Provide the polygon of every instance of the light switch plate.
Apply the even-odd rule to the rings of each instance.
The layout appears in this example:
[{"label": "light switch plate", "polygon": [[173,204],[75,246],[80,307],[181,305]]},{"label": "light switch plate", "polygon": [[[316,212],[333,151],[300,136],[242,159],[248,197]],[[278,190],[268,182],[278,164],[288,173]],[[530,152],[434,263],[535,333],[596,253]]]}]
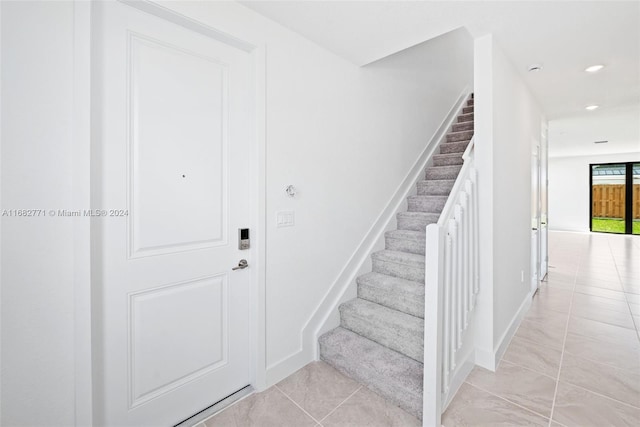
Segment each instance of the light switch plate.
[{"label": "light switch plate", "polygon": [[295,222],[295,220],[294,211],[279,211],[277,212],[276,213],[276,223],[277,227],[285,227],[294,226]]}]

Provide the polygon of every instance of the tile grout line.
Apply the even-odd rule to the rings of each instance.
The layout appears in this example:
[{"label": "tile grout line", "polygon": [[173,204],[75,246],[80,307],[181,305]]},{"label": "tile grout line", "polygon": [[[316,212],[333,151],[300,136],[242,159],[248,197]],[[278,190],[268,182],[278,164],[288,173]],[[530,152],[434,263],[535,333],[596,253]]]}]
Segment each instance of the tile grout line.
[{"label": "tile grout line", "polygon": [[576,388],[586,391],[599,397],[607,399],[631,408],[640,410],[640,406],[635,406],[626,402],[624,402],[590,389],[583,386],[566,381],[559,381],[569,385]]},{"label": "tile grout line", "polygon": [[[614,323],[602,321],[602,320],[595,319],[578,315],[573,316],[580,319],[588,320],[592,321],[606,324],[610,326],[613,326],[633,331],[637,331],[636,330],[635,328],[631,328]],[[606,311],[608,310],[604,309],[601,308],[598,310],[602,310]],[[621,312],[617,312],[613,311],[615,313],[619,313]]]},{"label": "tile grout line", "polygon": [[[581,359],[600,365],[627,372],[636,373],[635,371],[631,369],[624,368],[614,365],[610,363],[605,363],[601,361],[595,360],[588,357],[584,357],[583,355],[578,355],[571,352],[567,350],[567,353],[576,358]],[[601,341],[590,337],[578,335],[579,338],[594,341]],[[603,341],[600,343],[604,344],[619,345],[617,344]]]},{"label": "tile grout line", "polygon": [[317,420],[303,408],[297,403],[287,394],[279,388],[277,384],[274,384],[273,387],[275,388],[281,393],[296,406],[301,410],[308,416],[317,424],[321,423]]},{"label": "tile grout line", "polygon": [[[613,260],[617,275],[623,290],[623,293],[627,307],[631,315],[631,319],[636,331],[636,335],[640,337],[640,326],[636,322],[633,311],[631,309],[630,304],[625,287],[622,281],[622,277],[619,270],[615,257],[614,256],[614,260]],[[609,241],[607,238],[607,244],[611,252],[611,246]]]},{"label": "tile grout line", "polygon": [[502,363],[503,361],[509,365],[512,365],[526,370],[536,374],[541,375],[545,377],[550,379],[555,380],[555,377],[548,374],[543,373],[529,367],[521,365],[522,364],[517,363],[507,360],[503,357],[501,360]]},{"label": "tile grout line", "polygon": [[523,406],[522,405],[512,401],[505,397],[485,389],[481,387],[465,381],[465,384],[491,395],[500,399],[516,406],[526,411],[541,417],[550,421],[551,421],[551,418]]},{"label": "tile grout line", "polygon": [[359,391],[362,389],[363,385],[360,385],[357,389],[348,396],[339,404],[331,411],[321,419],[319,423],[321,423],[340,408],[343,404]]},{"label": "tile grout line", "polygon": [[[521,336],[517,336],[518,339],[526,341],[526,342],[534,344],[540,347],[544,347],[545,349],[549,349],[559,351],[561,351],[561,348],[545,344],[541,344],[538,342],[526,337]],[[543,321],[539,321],[529,318],[525,315],[523,321],[531,322],[539,326],[547,327],[550,326]],[[566,314],[568,319],[570,318],[569,313],[560,313],[562,314]],[[522,322],[518,328],[519,329],[522,324]],[[513,337],[516,337],[515,333]],[[516,334],[517,332],[519,330],[516,330]]]},{"label": "tile grout line", "polygon": [[552,402],[551,410],[549,418],[549,427],[551,427],[553,421],[553,417],[554,413],[561,373],[562,372],[564,357],[567,336],[568,334],[568,328],[571,317],[571,313],[575,291],[576,282],[575,281],[579,270],[582,263],[582,258],[576,268],[576,272],[575,274],[572,293],[569,304],[569,311],[565,326],[564,336],[563,339],[561,353],[558,370]]}]

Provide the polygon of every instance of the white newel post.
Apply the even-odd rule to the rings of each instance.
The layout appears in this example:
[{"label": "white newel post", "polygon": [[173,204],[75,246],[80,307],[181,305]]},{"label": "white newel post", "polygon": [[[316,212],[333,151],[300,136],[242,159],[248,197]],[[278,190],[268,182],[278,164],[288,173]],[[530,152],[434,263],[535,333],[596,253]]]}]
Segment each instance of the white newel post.
[{"label": "white newel post", "polygon": [[426,267],[425,290],[425,325],[429,326],[424,328],[424,359],[423,400],[423,427],[441,426],[442,398],[442,326],[443,315],[442,311],[443,305],[443,262],[442,251],[444,240],[444,230],[436,224],[429,224],[426,229]]}]

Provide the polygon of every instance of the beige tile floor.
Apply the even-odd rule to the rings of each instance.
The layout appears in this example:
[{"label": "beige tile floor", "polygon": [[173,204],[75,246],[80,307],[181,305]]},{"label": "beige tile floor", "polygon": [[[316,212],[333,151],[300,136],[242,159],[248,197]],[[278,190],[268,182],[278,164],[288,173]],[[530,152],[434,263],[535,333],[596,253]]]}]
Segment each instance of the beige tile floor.
[{"label": "beige tile floor", "polygon": [[251,395],[201,423],[196,427],[290,427],[317,426],[333,427],[361,426],[374,427],[378,426],[403,427],[422,426],[421,422],[399,408],[389,403],[360,384],[343,375],[324,362],[313,362],[264,392]]},{"label": "beige tile floor", "polygon": [[472,425],[540,425],[573,427],[640,426],[640,342],[638,337],[640,292],[640,237],[599,234],[565,233],[550,233],[550,265],[549,274],[506,352],[495,373],[476,367],[443,416],[443,424],[447,427]]},{"label": "beige tile floor", "polygon": [[[550,265],[549,274],[506,352],[495,373],[477,367],[470,375],[443,416],[443,425],[447,427],[491,425],[520,426],[640,426],[640,342],[637,335],[640,322],[640,237],[571,233],[550,233]],[[418,420],[322,362],[313,362],[266,391],[251,395],[202,423],[197,427],[304,426],[328,426],[406,427],[422,425]]]}]

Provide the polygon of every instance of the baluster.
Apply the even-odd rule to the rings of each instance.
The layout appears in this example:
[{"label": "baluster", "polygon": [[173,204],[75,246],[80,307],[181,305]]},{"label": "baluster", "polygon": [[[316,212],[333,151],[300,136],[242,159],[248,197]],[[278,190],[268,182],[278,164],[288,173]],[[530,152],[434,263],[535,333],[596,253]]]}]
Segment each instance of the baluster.
[{"label": "baluster", "polygon": [[466,192],[462,192],[460,197],[461,209],[461,219],[460,217],[462,231],[461,236],[461,245],[460,249],[461,253],[461,279],[462,293],[463,331],[467,330],[468,324],[469,303],[468,274],[468,235],[469,231],[468,222],[468,197]]},{"label": "baluster", "polygon": [[451,303],[450,307],[451,321],[450,350],[450,370],[453,371],[456,366],[455,355],[457,348],[457,331],[458,327],[457,318],[457,309],[456,305],[457,297],[457,289],[456,285],[457,281],[457,259],[456,252],[457,230],[457,226],[455,220],[451,219],[449,221],[449,227],[451,238],[451,247],[450,251],[451,265],[451,277],[452,279],[450,284],[451,290]]},{"label": "baluster", "polygon": [[460,205],[456,205],[455,212],[456,220],[456,224],[458,227],[458,231],[456,241],[456,257],[457,261],[456,265],[457,269],[457,277],[458,279],[456,283],[458,299],[456,303],[456,307],[458,318],[458,329],[456,329],[456,339],[457,343],[456,350],[459,350],[462,346],[462,332],[464,329],[464,311],[463,307],[464,301],[463,288],[464,274],[462,260],[463,262],[462,255],[462,208]]},{"label": "baluster", "polygon": [[477,180],[477,174],[476,170],[472,168],[470,171],[470,174],[473,186],[474,195],[475,203],[473,219],[474,247],[474,255],[473,259],[474,263],[474,295],[478,294],[479,288],[479,202]]},{"label": "baluster", "polygon": [[449,377],[451,369],[450,351],[451,333],[451,320],[450,316],[451,294],[451,288],[450,286],[452,273],[451,266],[451,236],[447,230],[445,238],[444,257],[444,291],[443,314],[444,323],[443,334],[443,371],[442,392],[447,394],[449,387]]},{"label": "baluster", "polygon": [[466,300],[467,306],[466,310],[467,316],[467,328],[468,326],[469,313],[473,310],[473,296],[472,281],[473,273],[472,269],[473,265],[472,260],[473,253],[472,252],[472,231],[471,218],[473,214],[472,199],[470,184],[470,180],[468,178],[465,182],[466,203],[465,228],[465,286],[467,299]]},{"label": "baluster", "polygon": [[477,290],[477,278],[479,274],[478,267],[476,261],[479,255],[478,250],[478,236],[476,222],[478,215],[478,204],[477,189],[472,176],[471,178],[470,185],[472,197],[472,208],[470,221],[471,223],[471,231],[470,235],[472,240],[471,245],[471,267],[472,275],[471,277],[473,294],[472,303],[473,307],[475,307]]},{"label": "baluster", "polygon": [[476,231],[473,223],[476,215],[477,202],[475,190],[471,177],[471,175],[467,181],[467,189],[469,193],[469,290],[471,294],[470,305],[470,309],[473,310],[476,304],[475,295],[475,281],[474,279],[477,273],[476,270],[475,258],[477,254],[475,250],[476,244]]}]

